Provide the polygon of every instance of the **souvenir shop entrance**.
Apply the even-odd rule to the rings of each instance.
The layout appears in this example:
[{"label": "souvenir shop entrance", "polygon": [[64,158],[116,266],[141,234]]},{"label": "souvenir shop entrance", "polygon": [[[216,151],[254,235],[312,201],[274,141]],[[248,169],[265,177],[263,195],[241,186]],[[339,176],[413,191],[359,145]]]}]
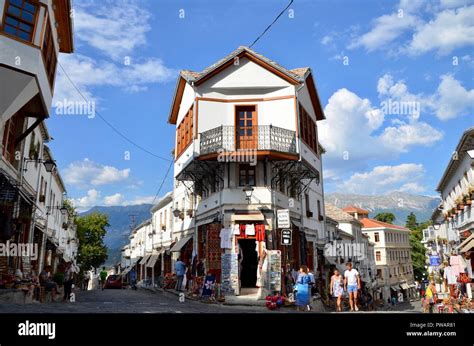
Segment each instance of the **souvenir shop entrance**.
[{"label": "souvenir shop entrance", "polygon": [[240,269],[240,276],[241,288],[255,288],[256,286],[258,265],[258,258],[256,248],[256,243],[255,239],[238,239],[239,252],[238,257]]}]

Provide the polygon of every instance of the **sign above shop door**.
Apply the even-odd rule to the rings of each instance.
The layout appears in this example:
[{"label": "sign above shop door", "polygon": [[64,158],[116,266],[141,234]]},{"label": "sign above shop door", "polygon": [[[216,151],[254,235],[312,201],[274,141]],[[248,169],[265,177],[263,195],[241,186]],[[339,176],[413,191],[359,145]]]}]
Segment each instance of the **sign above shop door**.
[{"label": "sign above shop door", "polygon": [[278,228],[290,228],[290,214],[288,209],[279,209],[281,210],[277,210],[277,218]]}]

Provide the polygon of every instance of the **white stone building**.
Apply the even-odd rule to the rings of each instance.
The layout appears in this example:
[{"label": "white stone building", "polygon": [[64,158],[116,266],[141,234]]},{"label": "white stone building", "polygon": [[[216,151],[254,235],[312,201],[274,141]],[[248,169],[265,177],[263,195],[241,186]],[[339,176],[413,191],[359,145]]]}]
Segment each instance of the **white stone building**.
[{"label": "white stone building", "polygon": [[37,260],[0,258],[0,275],[20,268],[26,275],[33,269],[40,272],[45,262],[55,266],[62,260],[74,262],[77,249],[77,241],[74,228],[61,212],[63,197],[65,189],[58,172],[55,168],[51,152],[44,144],[49,140],[49,135],[43,121],[51,115],[57,59],[59,53],[73,53],[73,23],[70,15],[71,5],[70,0],[53,0],[26,1],[3,0],[0,3],[0,83],[2,87],[0,105],[0,241],[27,242],[37,244],[40,252]]},{"label": "white stone building", "polygon": [[[207,270],[216,275],[218,281],[223,283],[227,294],[244,294],[256,287],[258,262],[265,248],[282,251],[282,265],[288,268],[306,264],[312,269],[317,269],[317,248],[323,246],[325,233],[321,155],[323,151],[317,140],[317,121],[323,120],[324,116],[310,68],[289,70],[246,47],[241,47],[201,72],[180,71],[168,122],[176,126],[175,163],[174,168],[175,184],[173,208],[174,219],[172,252],[176,252],[189,263],[198,258],[205,259]],[[281,228],[275,223],[279,209],[289,209],[292,246],[281,246]],[[242,232],[231,237],[229,247],[222,253],[219,235],[222,228],[242,227]],[[238,266],[238,253],[243,254],[244,261],[237,275],[229,273],[227,268]],[[253,231],[257,227],[259,240]]]}]

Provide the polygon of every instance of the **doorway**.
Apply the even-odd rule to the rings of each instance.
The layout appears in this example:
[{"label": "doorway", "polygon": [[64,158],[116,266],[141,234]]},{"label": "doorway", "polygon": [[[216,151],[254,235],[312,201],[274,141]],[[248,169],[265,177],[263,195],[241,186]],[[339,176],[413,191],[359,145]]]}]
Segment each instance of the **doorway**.
[{"label": "doorway", "polygon": [[256,249],[256,244],[255,239],[239,239],[238,242],[241,249],[242,257],[241,264],[240,279],[242,288],[254,288],[256,287],[258,260]]},{"label": "doorway", "polygon": [[257,121],[256,110],[255,106],[236,106],[236,149],[256,149],[257,141]]}]

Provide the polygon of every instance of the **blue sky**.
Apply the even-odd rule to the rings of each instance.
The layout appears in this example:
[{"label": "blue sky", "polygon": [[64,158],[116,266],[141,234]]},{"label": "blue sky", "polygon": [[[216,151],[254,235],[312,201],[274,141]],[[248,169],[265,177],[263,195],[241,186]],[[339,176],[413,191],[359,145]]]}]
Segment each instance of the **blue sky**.
[{"label": "blue sky", "polygon": [[[445,0],[428,2],[420,1],[317,1],[295,0],[290,9],[252,49],[288,68],[308,66],[312,68],[327,120],[319,122],[320,141],[327,150],[323,160],[326,191],[339,191],[368,194],[381,194],[396,190],[431,195],[463,131],[474,124],[474,97],[473,80],[474,58],[474,1]],[[289,2],[285,0],[245,1],[147,1],[143,0],[95,1],[75,1],[74,15],[76,51],[71,55],[61,55],[60,62],[70,77],[99,113],[129,138],[151,152],[169,159],[174,143],[174,127],[166,123],[179,69],[202,70],[241,45],[249,45]],[[94,205],[125,205],[152,201],[169,163],[141,151],[113,132],[98,116],[92,117],[87,114],[59,114],[55,112],[47,123],[54,140],[51,146],[71,197],[79,208],[85,209]],[[82,99],[60,70],[57,77],[54,106]],[[382,107],[390,100],[392,104],[414,106],[409,113]],[[173,188],[171,173],[160,195]]]}]

